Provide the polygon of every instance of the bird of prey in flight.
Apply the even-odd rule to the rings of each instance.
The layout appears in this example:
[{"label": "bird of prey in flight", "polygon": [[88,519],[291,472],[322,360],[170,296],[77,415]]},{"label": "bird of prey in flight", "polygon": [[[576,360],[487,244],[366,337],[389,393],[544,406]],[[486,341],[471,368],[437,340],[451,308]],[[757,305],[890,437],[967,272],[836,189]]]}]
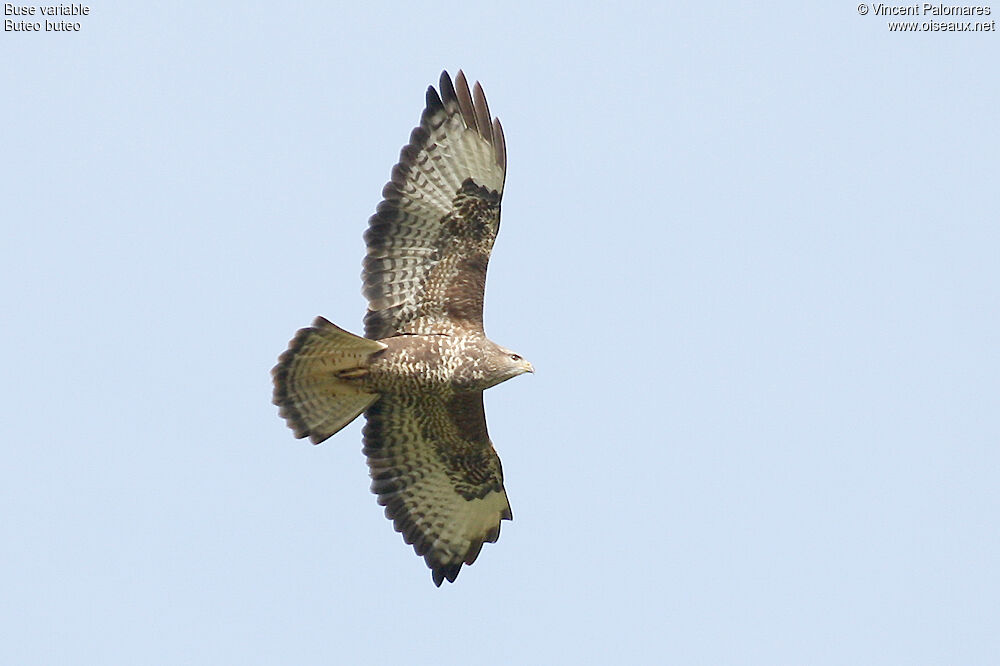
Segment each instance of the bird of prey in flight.
[{"label": "bird of prey in flight", "polygon": [[299,330],[273,370],[273,400],[296,436],[320,444],[364,412],[363,439],[373,490],[395,528],[431,568],[434,584],[455,580],[463,564],[473,564],[485,542],[496,542],[502,520],[512,518],[499,459],[488,436],[482,391],[533,369],[524,357],[487,339],[483,326],[483,302],[488,261],[498,231],[506,165],[506,149],[500,121],[492,118],[479,82],[471,90],[461,70],[454,80],[444,71],[437,90],[429,86],[421,119],[400,155],[365,234],[367,253],[363,263],[363,295],[368,299],[364,337],[353,335],[319,316],[309,328]]}]

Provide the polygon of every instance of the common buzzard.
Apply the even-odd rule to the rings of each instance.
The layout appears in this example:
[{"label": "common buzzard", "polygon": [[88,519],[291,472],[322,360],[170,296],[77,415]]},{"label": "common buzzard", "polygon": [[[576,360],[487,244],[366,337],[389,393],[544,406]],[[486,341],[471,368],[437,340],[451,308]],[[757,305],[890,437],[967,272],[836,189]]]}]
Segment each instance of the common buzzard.
[{"label": "common buzzard", "polygon": [[463,564],[473,564],[484,543],[498,540],[501,520],[513,518],[504,488],[500,461],[488,436],[482,391],[534,368],[523,357],[488,340],[483,329],[483,298],[488,261],[498,229],[506,165],[505,143],[499,119],[492,119],[480,83],[471,90],[461,70],[453,83],[447,72],[441,73],[440,92],[429,86],[420,125],[414,129],[364,235],[368,251],[363,263],[363,293],[368,301],[364,339],[343,330],[319,316],[310,327],[299,330],[273,370],[274,402],[297,437],[321,443],[364,412],[367,422],[362,435],[374,492],[397,530],[431,568],[434,584],[455,580]]}]

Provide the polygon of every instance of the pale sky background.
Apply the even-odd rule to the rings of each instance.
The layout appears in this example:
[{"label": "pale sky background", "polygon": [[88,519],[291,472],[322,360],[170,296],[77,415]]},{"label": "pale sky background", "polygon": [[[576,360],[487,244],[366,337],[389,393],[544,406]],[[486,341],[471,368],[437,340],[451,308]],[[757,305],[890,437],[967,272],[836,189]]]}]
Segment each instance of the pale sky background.
[{"label": "pale sky background", "polygon": [[[857,3],[432,3],[117,3],[94,0],[79,33],[0,35],[0,122],[2,418],[0,662],[7,664],[1000,664],[1000,252],[997,34],[890,34],[884,17],[858,15]],[[530,358],[538,370],[487,392],[489,430],[502,459],[515,518],[453,585],[434,588],[428,569],[394,531],[370,493],[358,421],[318,448],[294,439],[271,404],[270,369],[294,332],[320,314],[359,333],[364,308],[359,279],[365,223],[441,69],[461,69],[482,84],[506,131],[509,159],[502,227],[489,273],[485,320],[490,337]]]}]

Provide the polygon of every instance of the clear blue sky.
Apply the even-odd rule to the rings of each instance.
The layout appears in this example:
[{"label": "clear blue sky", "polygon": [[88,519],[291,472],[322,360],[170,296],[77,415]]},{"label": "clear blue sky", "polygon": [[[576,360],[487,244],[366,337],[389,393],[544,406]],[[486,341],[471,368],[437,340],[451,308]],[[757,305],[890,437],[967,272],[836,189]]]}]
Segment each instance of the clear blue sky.
[{"label": "clear blue sky", "polygon": [[[858,15],[857,3],[686,4],[382,3],[119,3],[94,0],[78,34],[0,34],[0,124],[2,413],[0,662],[15,664],[420,664],[984,664],[1000,662],[1000,252],[997,34],[890,33],[884,17]],[[390,527],[369,491],[358,422],[318,448],[294,439],[271,404],[270,369],[296,329],[318,315],[360,332],[362,232],[439,71],[460,68],[482,84],[508,135],[509,163],[501,232],[490,268],[485,321],[491,338],[529,357],[538,371],[487,392],[489,430],[502,458],[515,519],[455,583],[436,590],[423,563]]]}]

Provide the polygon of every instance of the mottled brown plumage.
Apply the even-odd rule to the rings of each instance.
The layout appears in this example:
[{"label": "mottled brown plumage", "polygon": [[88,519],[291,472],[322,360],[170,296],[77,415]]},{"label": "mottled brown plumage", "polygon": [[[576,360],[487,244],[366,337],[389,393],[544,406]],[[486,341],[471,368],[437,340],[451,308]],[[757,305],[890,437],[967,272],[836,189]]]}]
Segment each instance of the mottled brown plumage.
[{"label": "mottled brown plumage", "polygon": [[365,321],[366,339],[350,334],[320,317],[310,327],[299,331],[273,371],[275,404],[296,435],[320,443],[365,411],[364,448],[372,479],[372,489],[397,529],[430,566],[435,584],[455,580],[462,565],[474,562],[484,543],[498,539],[501,519],[511,519],[500,463],[487,433],[482,391],[533,368],[527,361],[487,339],[483,329],[483,300],[488,260],[498,231],[507,153],[499,120],[492,119],[480,84],[471,91],[461,70],[453,83],[447,72],[441,73],[440,93],[430,86],[420,124],[414,129],[365,233],[367,253],[363,263],[363,292],[369,303]]}]

